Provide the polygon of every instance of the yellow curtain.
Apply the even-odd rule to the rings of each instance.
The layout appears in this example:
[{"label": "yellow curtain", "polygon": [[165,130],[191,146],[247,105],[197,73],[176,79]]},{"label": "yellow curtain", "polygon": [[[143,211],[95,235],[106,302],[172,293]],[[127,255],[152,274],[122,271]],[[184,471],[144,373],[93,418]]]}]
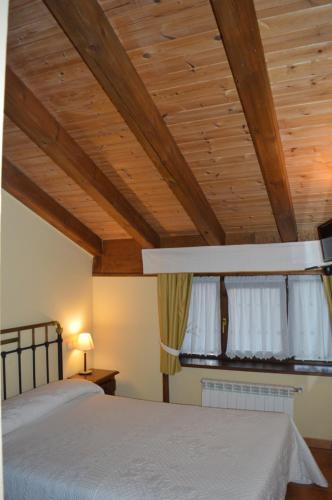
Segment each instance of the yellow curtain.
[{"label": "yellow curtain", "polygon": [[332,323],[332,275],[324,275],[322,276],[324,287],[325,292],[328,303],[329,310],[330,314],[331,321]]},{"label": "yellow curtain", "polygon": [[160,355],[160,371],[164,374],[173,375],[181,370],[181,366],[178,357],[179,351],[182,345],[186,329],[190,302],[192,283],[192,274],[184,273],[178,273],[176,274],[162,274],[158,275],[158,304],[161,348]]}]

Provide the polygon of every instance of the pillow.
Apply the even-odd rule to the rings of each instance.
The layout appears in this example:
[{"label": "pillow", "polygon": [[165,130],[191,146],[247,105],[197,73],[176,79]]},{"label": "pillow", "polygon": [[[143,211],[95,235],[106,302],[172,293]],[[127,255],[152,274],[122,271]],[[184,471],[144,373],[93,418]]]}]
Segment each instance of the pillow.
[{"label": "pillow", "polygon": [[68,402],[84,395],[96,393],[100,393],[104,394],[103,390],[98,386],[89,381],[77,379],[67,379],[41,386],[37,388],[2,402],[2,434],[5,435],[19,428],[32,422]]}]

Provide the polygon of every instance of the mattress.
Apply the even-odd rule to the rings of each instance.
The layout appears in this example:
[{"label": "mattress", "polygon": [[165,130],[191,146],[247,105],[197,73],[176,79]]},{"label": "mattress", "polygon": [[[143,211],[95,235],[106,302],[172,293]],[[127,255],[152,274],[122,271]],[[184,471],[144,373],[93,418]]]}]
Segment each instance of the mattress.
[{"label": "mattress", "polygon": [[[4,465],[5,499],[10,500],[174,500],[186,499],[263,500],[284,499],[288,482],[313,483],[326,487],[326,482],[307,447],[290,418],[286,414],[207,408],[151,402],[102,395],[90,382],[75,381],[78,386],[90,389],[80,390],[78,395],[56,402],[49,398],[46,410],[36,409],[36,403],[31,397],[23,406],[26,410],[19,411],[20,403],[14,403],[7,413],[5,408]],[[37,406],[44,400],[39,396]],[[67,392],[61,387],[58,394]]]}]

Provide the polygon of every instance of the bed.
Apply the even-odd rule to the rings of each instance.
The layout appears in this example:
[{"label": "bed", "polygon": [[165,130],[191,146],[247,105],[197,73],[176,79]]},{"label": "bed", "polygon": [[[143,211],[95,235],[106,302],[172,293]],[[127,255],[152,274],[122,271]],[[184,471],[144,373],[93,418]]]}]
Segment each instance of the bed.
[{"label": "bed", "polygon": [[288,482],[313,483],[323,487],[327,484],[305,443],[290,418],[286,414],[206,408],[143,401],[104,395],[99,387],[86,381],[72,379],[49,383],[5,401],[3,405],[3,438],[5,498],[9,500],[147,500],[214,499],[237,500],[278,500],[284,498]]}]

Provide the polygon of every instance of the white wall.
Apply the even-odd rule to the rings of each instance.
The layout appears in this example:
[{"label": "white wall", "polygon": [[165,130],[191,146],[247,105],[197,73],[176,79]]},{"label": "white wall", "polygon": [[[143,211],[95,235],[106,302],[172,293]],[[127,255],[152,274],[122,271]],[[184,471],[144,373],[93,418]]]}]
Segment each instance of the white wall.
[{"label": "white wall", "polygon": [[332,377],[323,377],[300,375],[286,375],[265,373],[232,371],[224,370],[184,368],[182,372],[170,378],[170,390],[172,402],[192,404],[201,404],[201,393],[200,380],[203,378],[208,378],[258,383],[295,386],[302,386],[305,391],[301,394],[296,394],[294,408],[294,419],[302,435],[307,437],[332,440],[332,403],[331,399],[332,383]]},{"label": "white wall", "polygon": [[[87,253],[3,190],[2,195],[2,223],[1,246],[2,265],[1,280],[1,328],[7,328],[27,324],[52,320],[58,320],[64,328],[64,337],[85,330],[90,331],[92,324],[92,257]],[[82,368],[82,353],[76,350],[68,351],[64,343],[64,376],[70,375]]]},{"label": "white wall", "polygon": [[[161,401],[162,395],[161,376],[159,372],[159,333],[157,307],[157,283],[155,277],[131,278],[93,277],[93,302],[94,336],[96,345],[95,360],[95,367],[117,369],[121,372],[118,377],[118,394],[128,396]],[[200,405],[201,401],[200,379],[204,377],[209,378],[300,386],[304,386],[304,393],[296,396],[295,405],[295,420],[301,433],[306,437],[332,439],[332,378],[297,375],[285,375],[187,368],[183,368],[181,372],[170,379],[170,397],[172,402]]]},{"label": "white wall", "polygon": [[95,347],[94,358],[94,364],[96,368],[120,370],[117,380],[117,395],[159,401],[162,397],[162,377],[159,371],[159,354],[158,319],[156,305],[156,278],[132,277],[116,278],[93,277],[93,327]]}]

